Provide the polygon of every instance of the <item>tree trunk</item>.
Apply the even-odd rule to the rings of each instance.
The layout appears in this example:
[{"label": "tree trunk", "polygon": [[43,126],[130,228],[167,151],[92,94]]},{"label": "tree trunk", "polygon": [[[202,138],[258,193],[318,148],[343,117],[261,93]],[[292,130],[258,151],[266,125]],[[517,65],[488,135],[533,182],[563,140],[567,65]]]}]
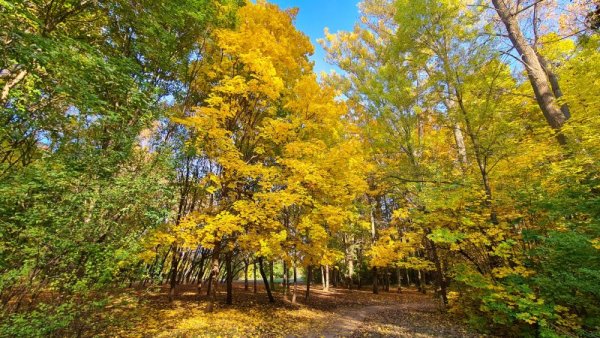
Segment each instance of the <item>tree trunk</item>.
[{"label": "tree trunk", "polygon": [[358,269],[357,274],[356,272],[357,282],[357,288],[359,291],[362,287],[362,280],[361,276],[362,266],[362,250],[363,249],[359,248],[357,257]]},{"label": "tree trunk", "polygon": [[373,267],[372,269],[373,277],[373,283],[372,287],[373,287],[372,291],[374,294],[378,294],[379,293],[378,282],[378,271],[377,267]]},{"label": "tree trunk", "polygon": [[466,148],[463,134],[461,129],[458,123],[455,123],[453,127],[453,132],[457,148],[457,151],[460,164],[464,171],[468,165],[468,161]]},{"label": "tree trunk", "polygon": [[229,252],[226,255],[226,273],[227,275],[226,280],[227,296],[226,300],[226,304],[231,305],[232,305],[233,298],[233,294],[232,285],[233,279],[232,258],[232,254],[233,253]]},{"label": "tree trunk", "polygon": [[294,263],[293,268],[293,281],[294,285],[292,297],[292,303],[296,303],[297,291],[297,268],[296,263]]},{"label": "tree trunk", "polygon": [[269,264],[270,276],[270,286],[273,291],[275,290],[274,275],[274,262],[272,261],[271,260]]},{"label": "tree trunk", "polygon": [[214,309],[214,305],[217,299],[218,276],[220,269],[219,255],[219,251],[215,248],[212,259],[210,277],[209,288],[208,292],[210,293],[209,302],[207,309],[207,312],[212,312]]},{"label": "tree trunk", "polygon": [[542,111],[547,122],[557,133],[557,138],[560,144],[566,144],[566,137],[559,131],[566,120],[566,117],[561,110],[557,103],[546,73],[534,49],[527,41],[521,30],[516,13],[512,13],[506,5],[505,0],[491,0],[494,6],[507,31],[510,41],[519,54],[527,72],[529,80],[533,88],[537,102]]},{"label": "tree trunk", "polygon": [[432,256],[436,269],[436,278],[438,290],[444,304],[445,305],[449,304],[448,303],[446,285],[442,268],[440,260],[437,252],[437,248],[434,242],[430,240],[428,240]]},{"label": "tree trunk", "polygon": [[249,263],[247,259],[245,260],[244,261],[244,290],[247,291],[249,290],[249,284],[248,275]]},{"label": "tree trunk", "polygon": [[386,266],[385,273],[385,277],[384,275],[385,281],[385,291],[388,292],[389,292],[390,284],[390,273],[388,268]]},{"label": "tree trunk", "polygon": [[288,292],[288,267],[285,261],[284,259],[283,264],[283,297],[286,302],[288,299],[287,290]]},{"label": "tree trunk", "polygon": [[353,258],[350,256],[347,261],[348,271],[348,288],[351,289],[352,289],[353,280],[354,272],[354,265]]},{"label": "tree trunk", "polygon": [[329,279],[330,285],[334,286],[332,287],[337,287],[336,282],[335,273],[335,269],[333,269],[330,273]]},{"label": "tree trunk", "polygon": [[257,294],[257,275],[256,260],[254,260],[253,263],[253,293]]},{"label": "tree trunk", "polygon": [[[554,95],[557,100],[564,95],[563,94],[558,81],[558,78],[544,57],[536,51],[539,61],[547,75]],[[565,117],[565,120],[568,120],[571,116],[569,105],[565,103],[560,106],[561,111]]]},{"label": "tree trunk", "polygon": [[325,284],[324,289],[325,291],[329,291],[329,286],[330,282],[329,277],[330,276],[329,271],[329,265],[326,265],[325,268]]},{"label": "tree trunk", "polygon": [[177,248],[175,247],[173,251],[171,266],[170,279],[169,301],[172,302],[174,299],[176,291],[177,280],[177,276],[179,260],[181,256],[181,251]]},{"label": "tree trunk", "polygon": [[[535,51],[539,61],[547,75],[553,92],[556,99],[558,99],[563,96],[563,94],[558,81],[558,78],[547,61],[539,52],[536,45],[539,40],[538,24],[540,20],[538,16],[539,12],[539,5],[542,1],[536,1],[533,5],[533,16],[532,20],[533,26],[534,40],[533,47]],[[561,111],[567,120],[570,119],[571,115],[569,107],[565,102],[561,106]]]},{"label": "tree trunk", "polygon": [[165,263],[168,257],[168,255],[172,249],[173,247],[173,245],[171,245],[165,254],[160,264],[158,273],[155,275],[160,277],[160,281],[162,285],[162,281],[163,275],[162,273],[165,265]]},{"label": "tree trunk", "polygon": [[[375,219],[374,210],[371,210],[370,214],[371,226],[371,239],[374,244],[376,240],[376,224]],[[375,295],[379,293],[378,284],[378,274],[377,267],[373,267],[372,270],[373,276],[372,291]]]},{"label": "tree trunk", "polygon": [[497,214],[493,202],[493,197],[491,185],[489,180],[488,163],[486,156],[480,145],[478,137],[472,127],[468,112],[463,102],[462,95],[456,87],[455,90],[455,94],[464,119],[467,134],[473,145],[476,160],[481,176],[486,196],[486,204],[490,209],[490,218],[493,224],[498,224]]},{"label": "tree trunk", "polygon": [[312,277],[312,266],[309,265],[307,268],[306,284],[306,288],[305,299],[308,300],[310,295],[310,285]]},{"label": "tree trunk", "polygon": [[268,280],[267,281],[267,276],[264,269],[263,259],[264,258],[260,257],[258,258],[259,264],[259,268],[263,281],[269,300],[270,304],[275,302],[275,300],[271,292],[271,291]]},{"label": "tree trunk", "polygon": [[425,285],[426,285],[425,278],[425,274],[421,271],[423,270],[418,270],[418,276],[419,282],[418,289],[421,293],[425,294],[426,292],[426,290]]},{"label": "tree trunk", "polygon": [[178,271],[176,275],[177,275],[177,280],[176,284],[182,284],[185,282],[184,277],[186,270],[188,267],[189,258],[189,254],[187,251],[185,252],[182,251],[182,254],[180,255]]},{"label": "tree trunk", "polygon": [[212,260],[211,263],[209,275],[208,274],[206,285],[207,283],[207,291],[206,295],[209,296],[210,296],[212,288]]}]

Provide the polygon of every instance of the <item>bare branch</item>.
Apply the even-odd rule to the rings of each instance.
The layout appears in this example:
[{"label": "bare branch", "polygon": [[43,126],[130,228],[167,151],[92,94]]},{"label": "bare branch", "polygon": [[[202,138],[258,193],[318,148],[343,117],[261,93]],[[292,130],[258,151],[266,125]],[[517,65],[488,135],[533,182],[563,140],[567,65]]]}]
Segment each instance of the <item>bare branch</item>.
[{"label": "bare branch", "polygon": [[24,79],[27,74],[27,70],[23,70],[19,72],[15,78],[5,84],[0,96],[0,103],[3,104],[7,100],[10,90],[20,82]]},{"label": "bare branch", "polygon": [[538,0],[533,3],[523,8],[512,14],[511,15],[511,16],[515,16],[531,8],[536,6],[538,4],[544,1],[545,0]]}]

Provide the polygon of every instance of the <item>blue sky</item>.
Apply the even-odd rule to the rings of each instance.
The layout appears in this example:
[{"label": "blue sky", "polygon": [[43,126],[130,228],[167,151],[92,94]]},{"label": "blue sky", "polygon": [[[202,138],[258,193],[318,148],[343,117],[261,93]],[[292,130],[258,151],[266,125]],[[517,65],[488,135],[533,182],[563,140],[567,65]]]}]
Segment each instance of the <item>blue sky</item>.
[{"label": "blue sky", "polygon": [[300,10],[295,23],[297,28],[306,34],[310,39],[315,48],[315,54],[311,57],[315,64],[315,72],[318,74],[322,71],[328,72],[332,69],[338,68],[328,64],[324,61],[325,52],[316,41],[324,36],[323,31],[325,27],[329,28],[330,32],[336,32],[340,30],[350,31],[358,19],[358,0],[270,0],[270,2],[277,4],[283,9],[297,6]]}]

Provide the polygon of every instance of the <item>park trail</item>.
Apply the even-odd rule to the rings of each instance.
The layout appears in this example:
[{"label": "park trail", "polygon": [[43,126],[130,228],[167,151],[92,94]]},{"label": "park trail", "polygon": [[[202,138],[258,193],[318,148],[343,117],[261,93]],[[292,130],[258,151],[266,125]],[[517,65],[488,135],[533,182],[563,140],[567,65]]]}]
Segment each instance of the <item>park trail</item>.
[{"label": "park trail", "polygon": [[337,337],[414,337],[419,338],[442,337],[482,337],[466,327],[461,320],[442,310],[440,302],[433,297],[432,293],[422,294],[414,288],[403,288],[401,294],[395,290],[373,294],[369,288],[360,289],[330,288],[327,292],[318,286],[311,288],[310,297],[305,299],[305,285],[299,285],[297,303],[293,304],[283,296],[280,284],[274,292],[276,303],[269,303],[264,291],[260,286],[256,294],[251,289],[245,291],[243,283],[234,283],[234,305],[225,305],[225,291],[219,290],[214,312],[210,313],[206,311],[209,300],[205,293],[198,296],[196,285],[181,285],[173,302],[168,301],[168,286],[159,287],[154,290],[138,289],[137,301],[114,303],[112,311],[120,314],[119,319],[128,323],[128,328],[107,328],[98,336],[149,337]]},{"label": "park trail", "polygon": [[424,295],[414,290],[404,290],[394,301],[384,300],[379,304],[344,308],[339,308],[324,327],[322,331],[310,333],[306,337],[418,337],[422,338],[431,337],[481,337],[481,335],[475,334],[449,317],[441,309],[441,304],[429,295]]}]

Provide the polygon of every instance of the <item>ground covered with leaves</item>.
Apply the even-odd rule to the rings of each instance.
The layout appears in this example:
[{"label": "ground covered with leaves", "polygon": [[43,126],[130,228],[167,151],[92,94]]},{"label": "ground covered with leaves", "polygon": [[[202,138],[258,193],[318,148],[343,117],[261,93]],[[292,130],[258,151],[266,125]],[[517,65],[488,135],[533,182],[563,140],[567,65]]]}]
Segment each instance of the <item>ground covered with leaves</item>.
[{"label": "ground covered with leaves", "polygon": [[404,289],[402,293],[385,292],[375,295],[368,290],[352,290],[333,288],[326,292],[317,287],[312,289],[309,300],[304,299],[304,288],[299,288],[296,305],[284,300],[280,288],[275,293],[277,301],[273,304],[268,303],[266,295],[261,287],[255,295],[251,286],[249,291],[245,291],[242,285],[235,285],[234,305],[225,305],[225,294],[222,286],[214,312],[206,313],[209,300],[203,292],[199,297],[196,286],[179,286],[177,296],[173,302],[169,302],[166,288],[135,290],[134,297],[117,301],[108,309],[115,325],[99,334],[106,336],[143,337],[245,337],[253,336],[270,337],[334,337],[338,336],[367,337],[395,336],[400,337],[477,337],[460,325],[460,321],[441,311],[438,303],[430,295],[423,295],[414,290]]}]

